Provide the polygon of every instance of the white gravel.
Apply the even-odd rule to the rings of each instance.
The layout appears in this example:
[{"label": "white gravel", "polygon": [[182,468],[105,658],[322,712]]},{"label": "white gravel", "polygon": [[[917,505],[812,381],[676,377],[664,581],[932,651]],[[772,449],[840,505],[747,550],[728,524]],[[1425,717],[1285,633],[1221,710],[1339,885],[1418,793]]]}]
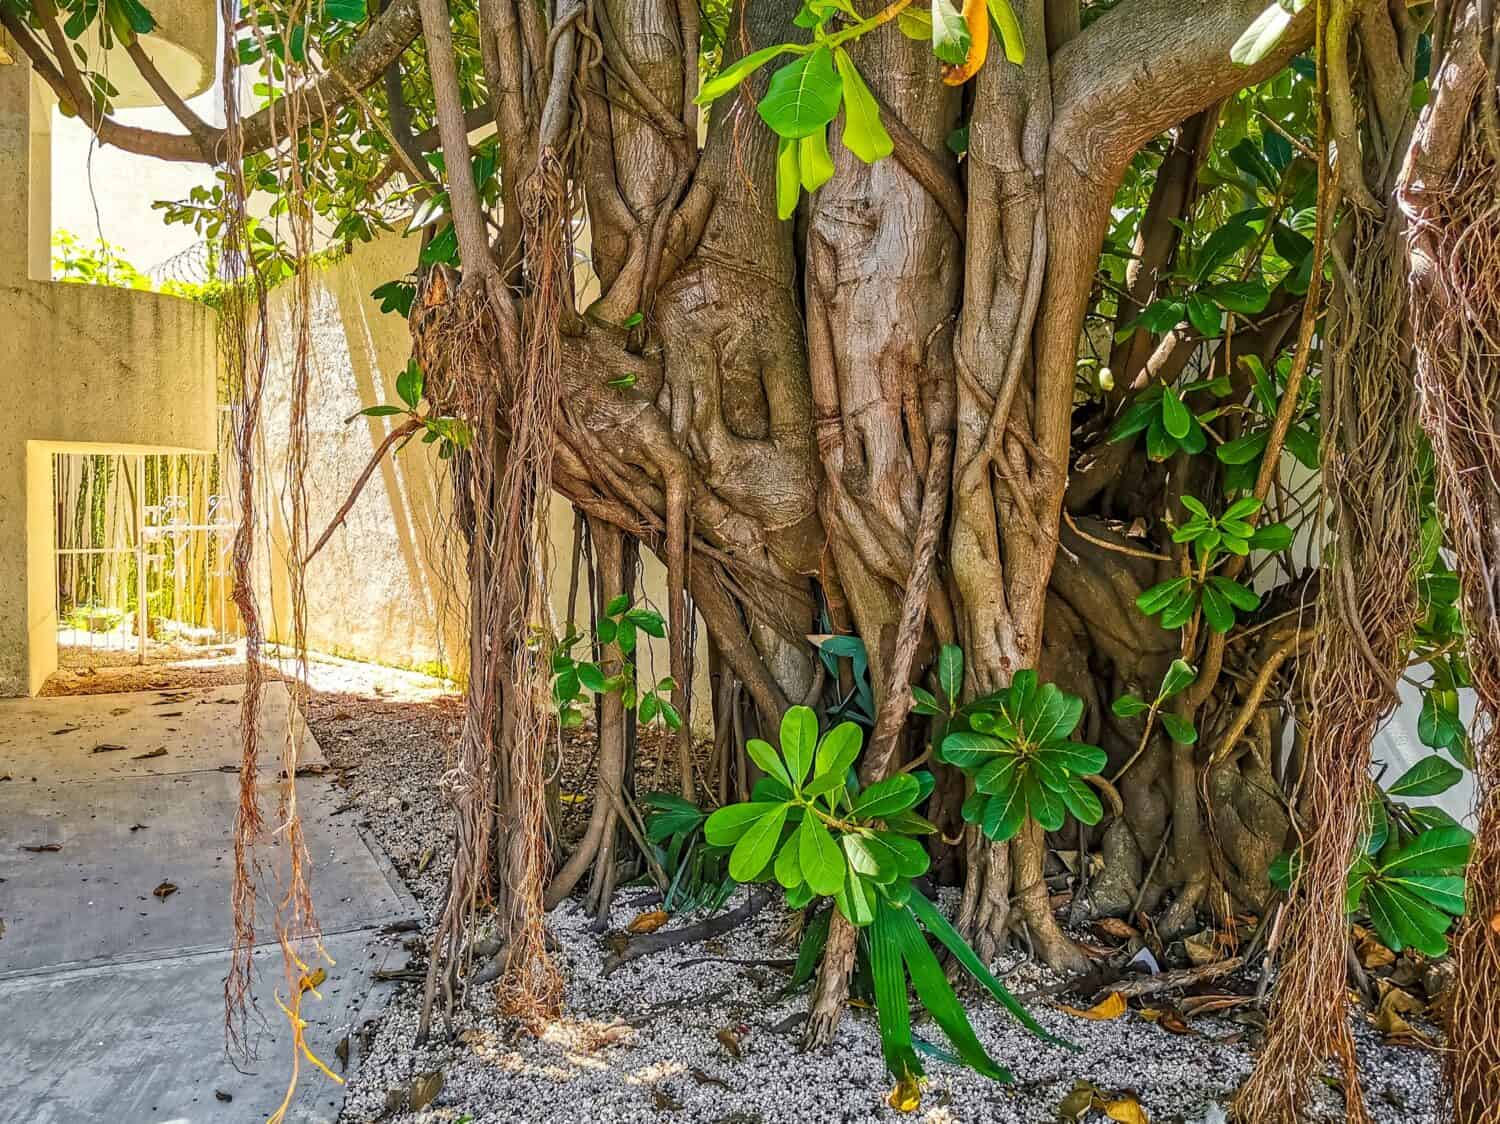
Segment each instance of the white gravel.
[{"label": "white gravel", "polygon": [[[691,945],[629,963],[607,978],[601,974],[608,940],[569,902],[548,918],[566,981],[565,1016],[539,1039],[496,1017],[486,987],[460,1013],[453,1038],[437,1028],[426,1047],[413,1044],[422,989],[413,983],[398,986],[385,1012],[355,1040],[360,1054],[340,1121],[395,1124],[644,1121],[744,1124],[804,1121],[985,1121],[1026,1124],[1056,1120],[1058,1103],[1081,1078],[1109,1091],[1134,1093],[1155,1124],[1211,1122],[1253,1063],[1244,1026],[1222,1016],[1193,1019],[1193,1035],[1172,1034],[1132,1012],[1114,1021],[1087,1021],[1039,1003],[1034,1012],[1046,1028],[1082,1047],[1078,1054],[1039,1042],[978,994],[970,997],[971,1019],[993,1057],[1017,1076],[1006,1086],[931,1058],[920,1110],[900,1115],[884,1103],[891,1084],[881,1060],[873,1011],[850,1009],[829,1052],[805,1055],[797,1049],[798,1028],[777,1032],[775,1026],[806,1007],[806,994],[781,999],[787,969],[732,961],[790,958],[796,949],[780,942],[787,915],[776,905],[718,941]],[[377,706],[378,715],[327,695],[313,704],[314,732],[349,789],[351,802],[430,916],[440,902],[449,843],[435,784],[455,710],[440,703]],[[1438,1060],[1430,1052],[1384,1045],[1362,1019],[1356,1019],[1367,1101],[1379,1124],[1438,1124],[1440,1108]],[[1048,982],[1046,971],[1013,957],[995,967],[1017,993]],[[641,890],[626,888],[617,897],[609,928],[619,930],[637,914]],[[1333,1088],[1319,1088],[1316,1121],[1342,1121],[1341,1099]],[[414,1082],[430,1091],[439,1072],[442,1084],[427,1107],[414,1113],[402,1107]],[[733,1056],[718,1035],[733,1030],[741,1056]],[[917,1032],[944,1046],[940,1031],[918,1022]]]}]

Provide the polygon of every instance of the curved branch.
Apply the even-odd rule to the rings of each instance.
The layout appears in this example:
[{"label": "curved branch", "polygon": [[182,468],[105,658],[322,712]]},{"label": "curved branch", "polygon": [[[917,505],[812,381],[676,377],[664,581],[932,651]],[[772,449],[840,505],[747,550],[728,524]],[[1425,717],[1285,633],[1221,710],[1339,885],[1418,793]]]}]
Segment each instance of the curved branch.
[{"label": "curved branch", "polygon": [[391,431],[377,447],[352,487],[348,496],[322,534],[302,561],[304,567],[317,555],[337,528],[343,523],[376,467],[388,450],[398,442],[423,426],[422,418],[413,417]]}]

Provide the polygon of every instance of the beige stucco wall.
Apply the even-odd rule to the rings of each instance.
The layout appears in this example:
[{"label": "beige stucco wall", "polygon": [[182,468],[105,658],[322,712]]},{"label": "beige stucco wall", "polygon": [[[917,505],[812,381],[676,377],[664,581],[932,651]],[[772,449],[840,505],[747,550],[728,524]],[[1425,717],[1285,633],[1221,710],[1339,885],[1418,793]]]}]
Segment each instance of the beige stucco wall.
[{"label": "beige stucco wall", "polygon": [[[464,574],[462,555],[448,557],[456,538],[446,531],[445,467],[432,448],[415,441],[380,465],[343,525],[306,571],[309,646],[335,654],[410,667],[462,668],[463,626],[457,615]],[[393,424],[391,418],[348,418],[368,405],[399,402],[394,381],[410,357],[410,336],[403,317],[380,312],[370,290],[413,269],[418,248],[417,240],[388,235],[314,271],[312,278],[311,365],[308,424],[313,466],[306,479],[315,539],[346,497],[352,483]],[[266,482],[261,491],[273,506],[269,635],[286,640],[290,631],[286,560],[287,504],[282,492],[287,455],[294,287],[286,284],[271,294],[273,355],[267,392],[263,462]],[[553,611],[558,622],[564,619],[574,520],[570,504],[555,498],[548,528],[553,554]],[[658,560],[643,558],[643,590],[647,600],[664,607],[665,573]],[[669,659],[665,643],[655,642],[640,659],[642,674],[668,675]],[[696,721],[708,720],[706,669],[696,685]]]},{"label": "beige stucco wall", "polygon": [[53,565],[52,454],[59,451],[138,452],[213,450],[217,372],[213,314],[201,305],[139,291],[57,284],[48,281],[46,237],[50,232],[50,105],[20,57],[0,67],[0,267],[0,487],[0,696],[35,692],[55,665],[55,569]]}]

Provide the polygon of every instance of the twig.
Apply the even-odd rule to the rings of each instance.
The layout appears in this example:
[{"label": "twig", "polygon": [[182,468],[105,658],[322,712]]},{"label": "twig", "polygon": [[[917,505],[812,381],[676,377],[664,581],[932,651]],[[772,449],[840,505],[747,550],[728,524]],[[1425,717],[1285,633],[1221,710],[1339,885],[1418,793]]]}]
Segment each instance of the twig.
[{"label": "twig", "polygon": [[302,561],[304,567],[316,556],[337,528],[343,523],[376,467],[387,451],[397,442],[413,433],[424,424],[421,418],[413,417],[391,431],[376,449],[352,487],[348,496],[328,526]]}]

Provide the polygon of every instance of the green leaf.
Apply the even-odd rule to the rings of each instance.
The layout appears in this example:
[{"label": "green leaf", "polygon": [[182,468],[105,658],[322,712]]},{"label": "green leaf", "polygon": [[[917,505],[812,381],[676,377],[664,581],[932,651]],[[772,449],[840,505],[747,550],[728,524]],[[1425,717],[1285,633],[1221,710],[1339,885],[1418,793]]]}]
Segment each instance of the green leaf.
[{"label": "green leaf", "polygon": [[852,721],[844,721],[823,736],[817,750],[814,769],[815,778],[827,774],[835,775],[841,784],[861,749],[863,736],[862,728]]},{"label": "green leaf", "polygon": [[916,877],[926,872],[930,865],[930,859],[924,847],[916,840],[895,832],[878,830],[865,838],[865,845],[878,862],[882,872],[893,869],[899,877]]},{"label": "green leaf", "polygon": [[813,918],[804,930],[792,976],[786,988],[787,994],[811,980],[825,946],[832,916],[832,910],[822,909]]},{"label": "green leaf", "polygon": [[1285,523],[1273,523],[1256,528],[1249,539],[1249,544],[1253,549],[1275,552],[1287,549],[1293,541],[1293,532]]},{"label": "green leaf", "polygon": [[651,609],[638,607],[625,611],[624,618],[653,637],[662,638],[666,636],[665,623],[660,613]]},{"label": "green leaf", "polygon": [[804,706],[792,706],[783,716],[780,728],[781,751],[789,770],[790,779],[794,787],[799,786],[806,780],[814,760],[818,738],[818,723],[816,714],[811,708]]},{"label": "green leaf", "polygon": [[389,416],[407,413],[407,409],[389,404],[380,404],[365,408],[359,412],[360,416],[376,417]]},{"label": "green leaf", "polygon": [[1187,437],[1192,424],[1191,414],[1174,388],[1166,387],[1163,392],[1162,405],[1162,419],[1163,427],[1170,436],[1179,440]]},{"label": "green leaf", "polygon": [[900,940],[895,929],[897,913],[906,912],[881,903],[876,908],[869,934],[869,958],[882,1054],[889,1072],[898,1080],[922,1075],[924,1071],[912,1045],[909,1000]]},{"label": "green leaf", "polygon": [[1375,880],[1365,888],[1364,905],[1381,936],[1393,950],[1398,951],[1407,946],[1414,947],[1430,956],[1442,956],[1447,950],[1447,943],[1443,936],[1452,921],[1445,914],[1398,884]]},{"label": "green leaf", "polygon": [[1410,874],[1399,876],[1387,876],[1384,881],[1392,885],[1397,885],[1420,898],[1427,903],[1453,916],[1462,916],[1466,908],[1466,885],[1464,877],[1453,875]]},{"label": "green leaf", "polygon": [[950,0],[931,0],[932,44],[933,53],[940,61],[954,65],[963,64],[967,59],[971,42],[971,38],[968,26],[960,12]]},{"label": "green leaf", "polygon": [[772,75],[766,95],[758,102],[757,109],[762,119],[780,137],[798,139],[822,130],[836,115],[842,99],[842,81],[835,69],[832,51],[824,45],[781,67]]},{"label": "green leaf", "polygon": [[1183,659],[1178,658],[1173,661],[1163,679],[1157,701],[1163,701],[1174,696],[1193,683],[1197,676],[1197,670]]},{"label": "green leaf", "polygon": [[1013,784],[1004,792],[998,793],[990,798],[983,811],[982,828],[986,836],[994,842],[1004,842],[1016,834],[1024,822],[1027,814],[1027,802],[1020,784]]},{"label": "green leaf", "polygon": [[937,672],[940,687],[947,699],[950,710],[956,706],[958,697],[962,691],[964,660],[962,649],[958,645],[944,644],[939,652]]},{"label": "green leaf", "polygon": [[621,322],[621,326],[627,330],[635,328],[644,322],[644,313],[638,310],[629,315]]},{"label": "green leaf", "polygon": [[1001,1005],[1035,1036],[1049,1043],[1075,1050],[1079,1047],[1051,1034],[1043,1028],[1000,982],[936,906],[920,892],[914,890],[908,899],[908,907],[925,929],[943,945],[960,965],[982,984]]},{"label": "green leaf", "polygon": [[737,882],[755,881],[762,873],[771,859],[786,821],[790,805],[782,804],[751,824],[732,850],[727,871]]},{"label": "green leaf", "polygon": [[1153,616],[1159,613],[1175,600],[1184,589],[1188,588],[1190,580],[1187,576],[1165,581],[1146,590],[1137,598],[1135,604],[1146,616]]},{"label": "green leaf", "polygon": [[798,153],[800,184],[809,193],[816,191],[831,178],[834,172],[834,167],[828,146],[826,129],[816,130],[800,139]]},{"label": "green leaf", "polygon": [[763,740],[757,739],[749,739],[746,744],[747,753],[755,764],[767,775],[774,778],[789,788],[795,787],[787,770],[776,750]]},{"label": "green leaf", "polygon": [[420,405],[424,383],[424,376],[421,368],[414,359],[410,359],[396,381],[396,388],[398,396],[410,409],[414,410]]},{"label": "green leaf", "polygon": [[1088,825],[1098,824],[1103,816],[1103,810],[1099,799],[1090,785],[1080,779],[1071,779],[1060,795],[1067,809],[1075,818]]},{"label": "green leaf", "polygon": [[1131,717],[1146,712],[1150,706],[1143,700],[1133,694],[1126,694],[1114,700],[1111,709],[1116,716],[1124,718]]},{"label": "green leaf", "polygon": [[1418,720],[1418,735],[1422,744],[1435,748],[1450,749],[1464,741],[1465,729],[1457,709],[1457,692],[1430,689],[1424,692]]},{"label": "green leaf", "polygon": [[783,137],[778,141],[777,172],[777,212],[779,220],[787,220],[795,213],[801,190],[801,181],[797,141]]},{"label": "green leaf", "polygon": [[804,883],[800,863],[800,847],[796,837],[789,837],[776,856],[774,867],[774,875],[778,883],[788,890]]},{"label": "green leaf", "polygon": [[1405,875],[1415,873],[1460,873],[1468,862],[1472,840],[1472,834],[1462,827],[1437,827],[1424,832],[1410,841],[1387,860],[1381,868],[1384,873]]},{"label": "green leaf", "polygon": [[999,739],[972,731],[960,730],[949,733],[944,739],[938,757],[946,763],[965,769],[972,769],[991,759],[994,754],[1008,751],[1009,747]]},{"label": "green leaf", "polygon": [[1202,607],[1205,620],[1214,631],[1225,634],[1233,628],[1235,621],[1235,612],[1224,593],[1212,585],[1205,585],[1202,591]]},{"label": "green leaf", "polygon": [[1268,442],[1269,430],[1261,429],[1241,436],[1218,446],[1216,454],[1221,462],[1228,465],[1240,465],[1252,462],[1261,456]]},{"label": "green leaf", "polygon": [[1037,758],[1074,776],[1089,776],[1101,773],[1107,765],[1108,757],[1104,750],[1096,746],[1075,742],[1053,743],[1036,754]]},{"label": "green leaf", "polygon": [[835,902],[840,911],[850,923],[857,928],[867,927],[873,920],[876,903],[876,892],[869,880],[854,873],[852,869],[848,873],[842,890],[835,895]]},{"label": "green leaf", "polygon": [[1201,335],[1208,339],[1217,338],[1222,332],[1222,317],[1218,306],[1204,294],[1194,293],[1188,296],[1186,302],[1188,319]]},{"label": "green leaf", "polygon": [[1161,711],[1160,717],[1164,727],[1173,741],[1186,745],[1193,745],[1197,739],[1197,732],[1192,722],[1174,713],[1167,711]]},{"label": "green leaf", "polygon": [[938,705],[936,697],[919,685],[913,684],[910,688],[913,700],[912,712],[918,714],[926,716],[936,716],[944,713]]},{"label": "green leaf", "polygon": [[757,802],[731,804],[716,810],[706,820],[704,826],[704,837],[707,842],[716,846],[729,846],[738,842],[753,824],[780,808],[786,808],[785,802]]},{"label": "green leaf", "polygon": [[873,163],[893,153],[893,141],[881,120],[877,101],[845,49],[839,46],[834,51],[835,65],[843,83],[844,122],[841,142],[865,163]]},{"label": "green leaf", "polygon": [[1262,282],[1246,280],[1221,282],[1210,286],[1203,291],[1203,295],[1221,307],[1243,315],[1256,315],[1264,311],[1269,301],[1269,292]]},{"label": "green leaf", "polygon": [[1005,1082],[1012,1080],[1011,1074],[991,1060],[978,1039],[956,994],[936,956],[928,945],[909,908],[892,911],[902,954],[918,998],[940,1028],[962,1060],[977,1072],[994,1080]]},{"label": "green leaf", "polygon": [[325,0],[325,12],[328,18],[342,22],[357,23],[362,22],[367,18],[366,0]]},{"label": "green leaf", "polygon": [[1045,830],[1052,831],[1059,829],[1065,820],[1065,808],[1059,795],[1041,781],[1037,770],[1033,768],[1027,772],[1021,786],[1023,790],[1029,813]]},{"label": "green leaf", "polygon": [[1391,796],[1416,797],[1437,795],[1450,789],[1462,779],[1463,771],[1438,754],[1432,754],[1419,761],[1388,787],[1387,791]]},{"label": "green leaf", "polygon": [[625,612],[629,606],[630,600],[629,595],[621,593],[614,596],[606,603],[604,611],[607,616],[618,616]]},{"label": "green leaf", "polygon": [[707,105],[734,88],[759,67],[784,53],[801,49],[798,44],[782,43],[766,47],[744,56],[723,69],[713,78],[705,82],[695,101],[700,105]]},{"label": "green leaf", "polygon": [[899,773],[871,785],[863,791],[854,803],[854,815],[861,820],[877,819],[910,809],[921,797],[921,786],[915,777],[904,773]]},{"label": "green leaf", "polygon": [[1025,46],[1024,37],[1018,20],[1008,0],[988,0],[988,10],[1000,34],[1008,61],[1017,66],[1022,65],[1025,59]]},{"label": "green leaf", "polygon": [[974,776],[975,788],[977,792],[990,795],[1008,793],[1018,782],[1018,770],[1021,764],[1021,759],[1018,755],[1007,754],[989,762],[977,771]]},{"label": "green leaf", "polygon": [[1254,591],[1232,579],[1217,575],[1209,576],[1207,585],[1218,591],[1236,609],[1247,612],[1256,610],[1260,604],[1260,597]]},{"label": "green leaf", "polygon": [[842,889],[846,874],[846,866],[842,851],[827,829],[815,815],[806,814],[797,831],[797,844],[799,848],[799,861],[804,879],[814,892],[821,895],[832,895]]},{"label": "green leaf", "polygon": [[579,662],[576,669],[579,679],[583,686],[597,693],[606,692],[605,678],[603,673],[597,664],[590,662]]}]

